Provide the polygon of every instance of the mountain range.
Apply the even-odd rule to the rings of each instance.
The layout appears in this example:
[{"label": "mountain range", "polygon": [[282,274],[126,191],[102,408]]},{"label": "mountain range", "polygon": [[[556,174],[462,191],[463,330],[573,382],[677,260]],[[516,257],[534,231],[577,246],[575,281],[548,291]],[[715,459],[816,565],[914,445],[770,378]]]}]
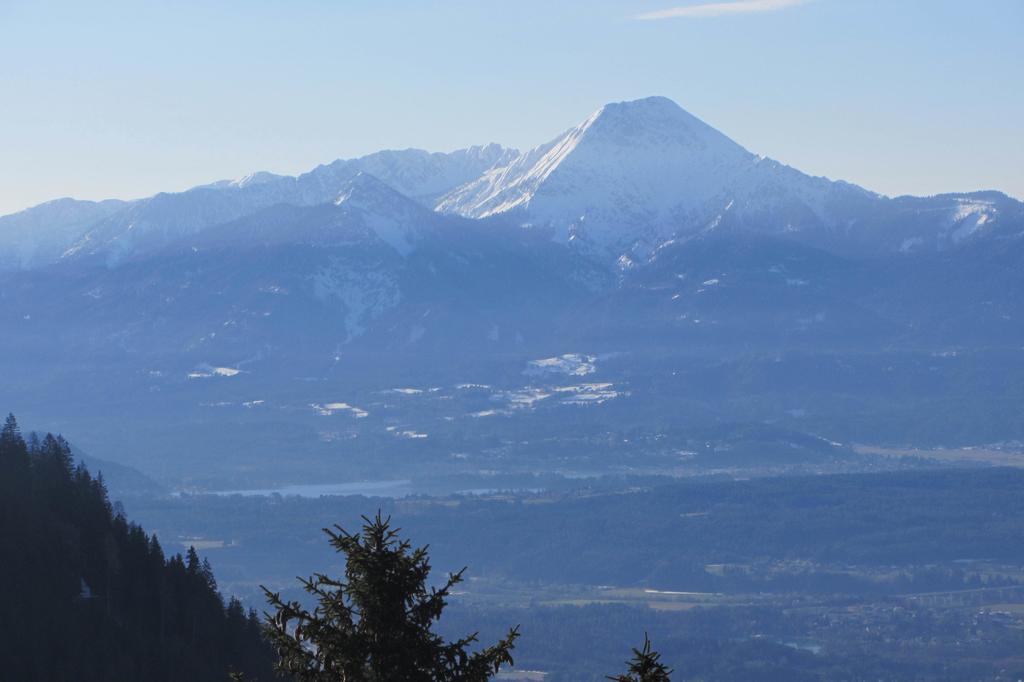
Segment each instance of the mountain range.
[{"label": "mountain range", "polygon": [[[429,467],[471,472],[543,466],[564,471],[665,461],[700,429],[726,422],[767,424],[842,442],[986,442],[1024,437],[1019,410],[1024,374],[1024,203],[993,190],[921,197],[887,197],[848,183],[809,175],[748,151],[664,97],[605,105],[576,127],[524,153],[493,144],[444,153],[400,149],[331,163],[294,177],[263,172],[134,201],[57,200],[0,219],[1,402],[41,429],[72,429],[85,448],[101,442],[115,451],[101,453],[175,486],[233,484],[291,477],[417,475]],[[250,437],[246,462],[227,450]],[[626,432],[641,434],[630,446],[609,444]],[[170,458],[187,441],[189,455]]]},{"label": "mountain range", "polygon": [[773,160],[753,154],[664,97],[605,105],[578,126],[523,154],[493,143],[444,154],[413,149],[384,151],[351,160],[339,160],[295,177],[258,172],[236,180],[215,182],[180,193],[161,193],[143,200],[90,202],[60,199],[0,219],[0,261],[7,269],[36,267],[84,255],[102,254],[113,260],[152,251],[275,205],[304,207],[330,203],[351,190],[349,183],[358,173],[374,177],[403,198],[443,214],[475,219],[494,218],[548,232],[556,242],[573,244],[592,253],[633,260],[646,258],[667,241],[717,231],[740,230],[778,236],[845,253],[946,251],[980,239],[1020,237],[1024,204],[995,191],[891,199],[848,183],[809,176]]}]

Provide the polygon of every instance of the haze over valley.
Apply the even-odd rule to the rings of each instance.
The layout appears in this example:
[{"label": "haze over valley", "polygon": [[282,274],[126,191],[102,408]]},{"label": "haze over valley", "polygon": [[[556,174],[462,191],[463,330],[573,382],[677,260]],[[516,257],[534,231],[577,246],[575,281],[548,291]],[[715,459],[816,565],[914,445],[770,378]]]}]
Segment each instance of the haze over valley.
[{"label": "haze over valley", "polygon": [[82,449],[135,468],[170,490],[241,490],[310,483],[538,474],[569,477],[631,472],[682,475],[741,469],[839,471],[903,465],[859,450],[860,445],[927,448],[1007,444],[1024,436],[1017,406],[1021,383],[1023,203],[994,191],[893,199],[841,181],[811,177],[776,161],[755,156],[663,97],[608,104],[571,130],[525,153],[490,144],[445,154],[403,149],[333,162],[294,178],[261,173],[132,202],[58,200],[0,219],[0,311],[7,368],[0,396],[36,427],[66,430]]},{"label": "haze over valley", "polygon": [[1024,86],[1024,6],[1015,0],[880,3],[798,0],[341,3],[31,2],[0,2],[0,235],[0,680],[99,682],[351,681],[366,682],[947,682],[1024,680]]}]

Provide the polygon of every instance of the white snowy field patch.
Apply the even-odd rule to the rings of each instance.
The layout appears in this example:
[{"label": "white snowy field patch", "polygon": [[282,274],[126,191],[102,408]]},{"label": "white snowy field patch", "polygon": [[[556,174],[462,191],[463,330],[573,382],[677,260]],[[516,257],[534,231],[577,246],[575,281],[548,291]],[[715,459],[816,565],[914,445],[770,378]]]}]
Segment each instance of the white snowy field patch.
[{"label": "white snowy field patch", "polygon": [[314,403],[309,406],[314,409],[319,416],[331,416],[338,412],[347,412],[356,418],[364,418],[370,415],[367,411],[344,402],[333,402],[324,404]]},{"label": "white snowy field patch", "polygon": [[958,204],[958,208],[952,217],[952,223],[959,226],[951,233],[951,238],[954,243],[958,243],[969,237],[983,228],[992,218],[995,211],[992,202],[985,201],[961,200]]},{"label": "white snowy field patch", "polygon": [[202,379],[214,377],[234,377],[241,373],[241,369],[230,367],[216,367],[208,365],[202,365],[186,375],[190,379]]},{"label": "white snowy field patch", "polygon": [[957,209],[954,213],[952,217],[953,222],[959,222],[971,216],[977,215],[976,223],[983,224],[989,220],[989,213],[994,211],[993,202],[980,200],[959,200]]},{"label": "white snowy field patch", "polygon": [[559,356],[530,361],[524,374],[531,376],[541,376],[549,374],[561,374],[573,376],[585,376],[596,372],[596,356],[577,353],[570,353]]},{"label": "white snowy field patch", "polygon": [[476,412],[470,414],[471,417],[478,418],[509,414],[509,412],[505,410],[488,409]]},{"label": "white snowy field patch", "polygon": [[498,402],[506,402],[509,408],[514,409],[528,409],[533,407],[537,403],[550,397],[553,394],[545,390],[534,387],[524,387],[523,389],[499,392],[491,396],[491,400]]},{"label": "white snowy field patch", "polygon": [[470,413],[471,417],[484,417],[510,414],[515,411],[533,409],[540,403],[551,399],[561,405],[594,405],[601,404],[624,395],[622,391],[616,389],[612,383],[583,383],[574,385],[541,387],[529,386],[519,389],[496,392],[491,397],[492,401],[506,404],[504,409],[491,409]]},{"label": "white snowy field patch", "polygon": [[552,389],[557,393],[565,395],[561,402],[565,404],[578,405],[589,405],[600,404],[619,397],[622,393],[614,388],[613,383],[585,383],[580,385],[557,387]]}]

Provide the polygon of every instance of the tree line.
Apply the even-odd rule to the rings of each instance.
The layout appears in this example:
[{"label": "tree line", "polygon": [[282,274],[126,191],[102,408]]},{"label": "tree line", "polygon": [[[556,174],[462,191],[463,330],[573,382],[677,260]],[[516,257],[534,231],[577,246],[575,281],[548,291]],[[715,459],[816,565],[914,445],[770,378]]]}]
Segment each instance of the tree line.
[{"label": "tree line", "polygon": [[[303,682],[484,682],[514,662],[512,654],[519,632],[516,626],[494,645],[482,647],[475,632],[450,642],[433,631],[464,571],[448,575],[440,586],[430,585],[431,569],[427,547],[415,548],[379,513],[354,534],[340,527],[325,530],[333,547],[345,557],[345,576],[335,578],[318,572],[301,582],[314,606],[310,608],[265,589],[269,610],[262,621],[255,611],[245,611],[238,599],[222,599],[211,566],[192,549],[167,557],[157,538],[127,520],[121,509],[110,501],[102,478],[75,464],[67,441],[55,435],[23,437],[12,414],[0,430],[0,666],[4,678],[31,682],[132,680],[190,682],[270,679],[276,675]],[[608,678],[617,682],[666,682],[670,673],[646,637],[623,674]]]},{"label": "tree line", "polygon": [[101,476],[94,476],[82,465],[75,466],[67,441],[51,435],[23,437],[13,416],[9,416],[0,431],[0,640],[3,679],[31,681],[167,680],[224,681],[233,670],[253,677],[272,678],[273,651],[263,637],[259,617],[236,600],[223,601],[208,563],[201,561],[194,549],[168,556],[156,538],[131,522],[110,502]]}]

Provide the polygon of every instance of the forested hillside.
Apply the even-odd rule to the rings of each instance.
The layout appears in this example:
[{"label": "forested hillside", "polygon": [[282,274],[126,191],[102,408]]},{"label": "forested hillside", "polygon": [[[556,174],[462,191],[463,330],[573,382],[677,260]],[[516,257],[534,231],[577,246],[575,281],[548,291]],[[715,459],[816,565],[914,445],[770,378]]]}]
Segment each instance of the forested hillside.
[{"label": "forested hillside", "polygon": [[0,582],[0,669],[4,680],[70,680],[225,681],[232,670],[270,680],[273,653],[261,638],[258,617],[234,599],[224,605],[209,565],[190,548],[186,555],[166,556],[155,535],[151,537],[110,502],[101,476],[94,477],[82,466],[75,466],[67,442],[56,436],[23,438],[12,415],[0,431]]}]

